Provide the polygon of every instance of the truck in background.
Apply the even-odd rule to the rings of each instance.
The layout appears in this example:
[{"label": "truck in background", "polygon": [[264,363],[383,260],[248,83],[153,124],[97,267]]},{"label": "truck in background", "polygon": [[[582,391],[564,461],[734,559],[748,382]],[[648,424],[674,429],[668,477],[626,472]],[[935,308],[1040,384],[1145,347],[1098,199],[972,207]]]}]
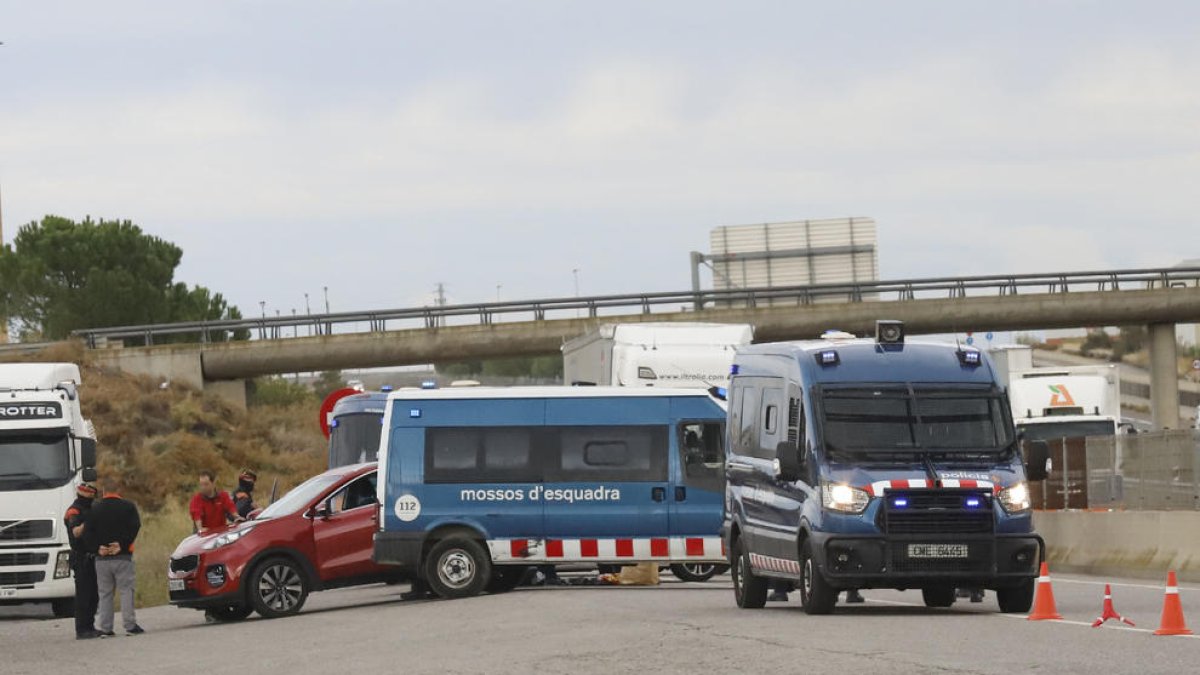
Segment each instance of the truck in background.
[{"label": "truck in background", "polygon": [[562,347],[564,359],[564,383],[570,385],[627,386],[656,386],[678,388],[697,388],[726,387],[736,348],[751,344],[753,337],[753,327],[748,324],[728,324],[685,322],[665,323],[604,324],[597,330],[567,342]]},{"label": "truck in background", "polygon": [[1115,436],[1121,426],[1120,385],[1119,369],[1114,365],[1096,365],[1092,366],[1046,367],[1011,371],[1009,382],[1009,396],[1016,426],[1026,440],[1051,440],[1095,436]]},{"label": "truck in background", "polygon": [[63,515],[75,498],[77,485],[94,473],[96,446],[93,425],[82,416],[78,393],[82,381],[78,366],[67,363],[0,363],[0,604],[50,603],[57,618],[74,615],[74,590],[69,563],[69,546]]}]

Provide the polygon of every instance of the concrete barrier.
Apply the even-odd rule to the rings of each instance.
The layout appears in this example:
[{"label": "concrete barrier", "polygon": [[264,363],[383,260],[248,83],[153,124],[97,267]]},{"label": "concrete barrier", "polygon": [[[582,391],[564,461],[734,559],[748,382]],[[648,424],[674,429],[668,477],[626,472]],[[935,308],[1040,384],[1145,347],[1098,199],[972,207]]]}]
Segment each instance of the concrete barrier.
[{"label": "concrete barrier", "polygon": [[1068,511],[1039,511],[1034,514],[1034,526],[1046,541],[1048,558],[1053,572],[1073,572],[1163,580],[1168,569],[1176,570],[1181,580],[1200,583],[1200,511],[1124,511],[1102,512]]}]

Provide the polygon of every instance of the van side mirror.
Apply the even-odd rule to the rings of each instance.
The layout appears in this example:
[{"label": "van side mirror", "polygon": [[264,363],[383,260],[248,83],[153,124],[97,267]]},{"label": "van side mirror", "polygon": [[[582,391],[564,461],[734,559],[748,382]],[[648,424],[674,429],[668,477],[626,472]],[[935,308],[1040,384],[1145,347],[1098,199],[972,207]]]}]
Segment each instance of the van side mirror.
[{"label": "van side mirror", "polygon": [[95,438],[80,437],[81,465],[84,467],[94,467],[96,464],[97,444]]},{"label": "van side mirror", "polygon": [[779,479],[789,482],[799,480],[803,474],[803,468],[797,444],[786,440],[777,445],[775,462],[776,474]]},{"label": "van side mirror", "polygon": [[1034,440],[1028,442],[1026,446],[1026,455],[1025,459],[1026,477],[1028,481],[1041,481],[1046,479],[1049,474],[1050,453],[1048,443],[1043,440]]}]

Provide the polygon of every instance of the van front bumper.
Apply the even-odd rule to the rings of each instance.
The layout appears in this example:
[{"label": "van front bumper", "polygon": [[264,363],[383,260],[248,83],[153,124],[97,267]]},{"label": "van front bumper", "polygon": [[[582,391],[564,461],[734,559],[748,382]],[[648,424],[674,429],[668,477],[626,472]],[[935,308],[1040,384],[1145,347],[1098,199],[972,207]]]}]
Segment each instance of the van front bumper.
[{"label": "van front bumper", "polygon": [[[1045,557],[1045,543],[1039,535],[1031,533],[964,535],[827,535],[812,533],[818,563],[830,585],[841,588],[909,588],[942,583],[993,588],[1012,587],[1038,575],[1039,564]],[[966,556],[924,557],[916,554],[930,549],[924,544],[940,547],[939,553],[966,551]]]}]

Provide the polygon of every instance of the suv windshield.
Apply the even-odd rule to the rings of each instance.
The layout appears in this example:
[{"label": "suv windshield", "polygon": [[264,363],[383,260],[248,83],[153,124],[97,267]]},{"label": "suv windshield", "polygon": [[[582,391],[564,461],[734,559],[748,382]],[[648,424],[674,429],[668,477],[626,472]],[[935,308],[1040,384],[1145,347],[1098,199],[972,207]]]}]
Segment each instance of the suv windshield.
[{"label": "suv windshield", "polygon": [[339,415],[335,420],[335,424],[332,428],[330,437],[329,464],[330,468],[360,463],[376,461],[382,428],[382,415],[375,413],[355,413]]},{"label": "suv windshield", "polygon": [[340,478],[340,476],[322,474],[308,480],[291,490],[280,499],[269,506],[258,515],[258,519],[264,519],[293,514],[302,508]]},{"label": "suv windshield", "polygon": [[0,434],[0,491],[11,491],[53,488],[65,484],[72,476],[68,438],[65,432],[59,430],[52,434]]},{"label": "suv windshield", "polygon": [[1012,428],[1001,396],[991,391],[959,389],[881,387],[877,388],[829,389],[822,396],[824,441],[836,450],[888,451],[993,451],[1008,447],[1012,441]]}]

